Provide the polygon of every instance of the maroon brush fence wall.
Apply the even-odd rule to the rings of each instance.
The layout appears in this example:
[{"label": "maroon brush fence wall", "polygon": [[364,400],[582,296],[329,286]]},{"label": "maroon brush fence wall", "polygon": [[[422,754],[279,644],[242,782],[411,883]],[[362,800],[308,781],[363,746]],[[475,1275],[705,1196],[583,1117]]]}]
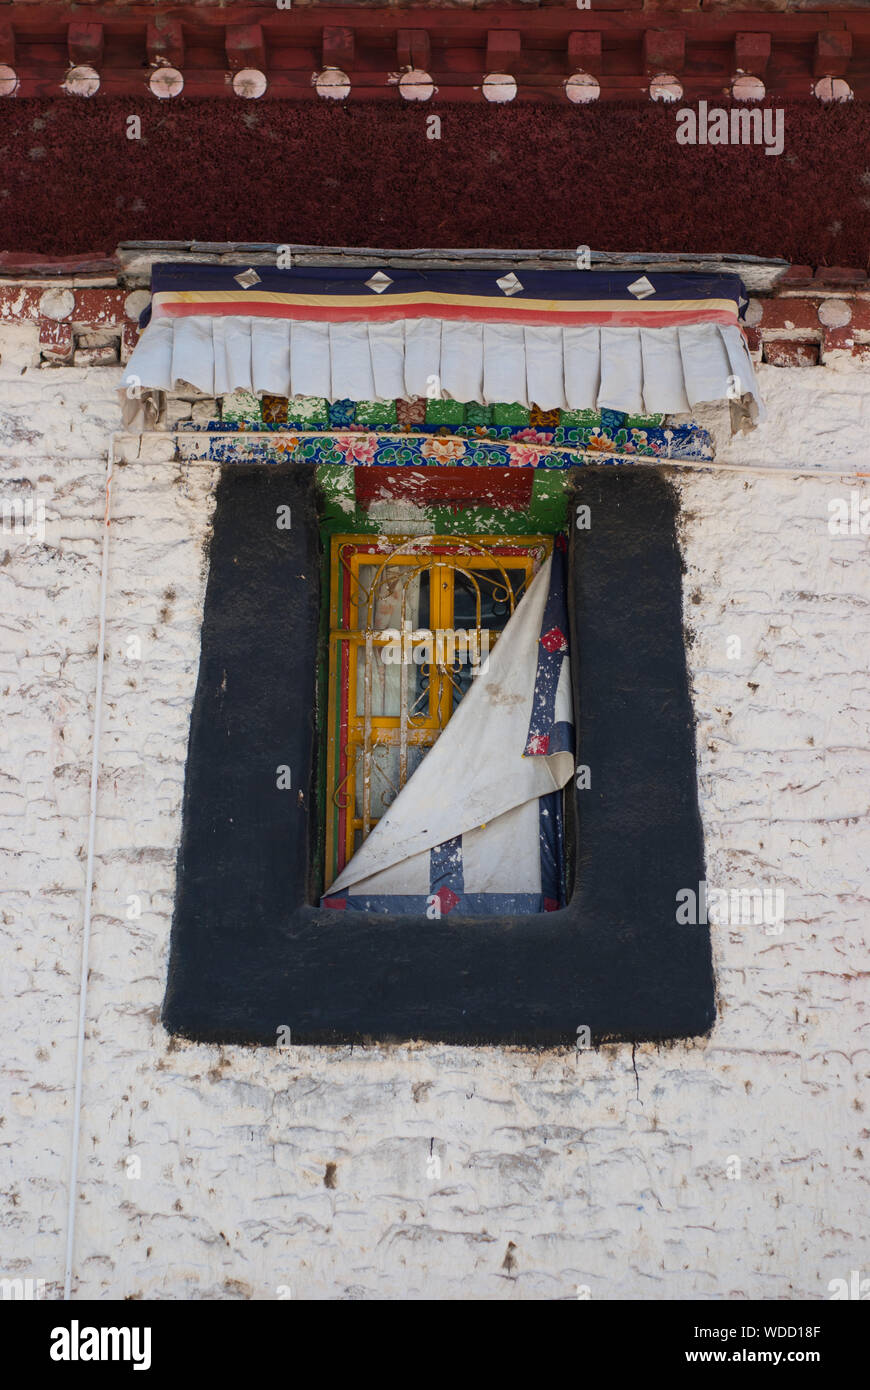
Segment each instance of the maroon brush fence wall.
[{"label": "maroon brush fence wall", "polygon": [[[10,99],[0,104],[0,250],[62,255],[110,250],[121,240],[205,240],[337,245],[555,247],[591,246],[598,250],[728,252],[784,257],[794,263],[867,267],[870,256],[870,110],[859,103],[825,106],[803,102],[785,103],[785,146],[781,156],[765,155],[764,146],[683,146],[675,141],[677,103],[671,106],[615,103],[579,109],[529,105],[507,109],[431,103],[414,107],[177,99],[171,101],[96,98]],[[141,139],[126,138],[129,116],[141,117]],[[441,139],[427,138],[430,116],[441,117]]]}]

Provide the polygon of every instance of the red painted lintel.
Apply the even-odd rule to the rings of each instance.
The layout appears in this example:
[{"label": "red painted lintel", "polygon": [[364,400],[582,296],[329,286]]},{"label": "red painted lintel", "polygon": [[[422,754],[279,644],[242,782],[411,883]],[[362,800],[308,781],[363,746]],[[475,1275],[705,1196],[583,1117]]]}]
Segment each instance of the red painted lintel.
[{"label": "red painted lintel", "polygon": [[499,505],[522,511],[527,510],[531,502],[534,470],[490,467],[486,468],[440,467],[424,469],[402,467],[392,468],[374,466],[355,469],[356,497],[361,506],[368,507],[374,501],[387,497],[399,500],[411,500],[423,505],[439,503],[488,504],[497,496]]}]

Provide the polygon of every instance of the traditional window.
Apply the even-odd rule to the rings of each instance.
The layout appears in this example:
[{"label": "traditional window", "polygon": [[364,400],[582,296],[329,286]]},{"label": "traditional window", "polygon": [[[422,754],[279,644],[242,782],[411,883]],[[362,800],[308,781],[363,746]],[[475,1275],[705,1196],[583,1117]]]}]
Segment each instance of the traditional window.
[{"label": "traditional window", "polygon": [[[706,1032],[715,1016],[709,931],[677,921],[678,895],[705,878],[692,711],[686,671],[676,490],[658,468],[588,467],[589,459],[709,457],[709,443],[661,419],[725,400],[736,425],[759,413],[753,369],[739,321],[744,292],[739,277],[607,271],[404,270],[327,265],[323,268],[157,267],[149,324],[122,382],[159,397],[125,402],[126,424],[182,380],[215,397],[239,391],[272,396],[241,456],[232,434],[190,440],[192,456],[225,463],[216,500],[196,697],[191,725],[165,1022],[171,1031],[214,1042],[335,1041],[407,1038],[469,1043],[573,1043],[582,1028],[596,1038],[666,1039]],[[565,787],[572,817],[567,894],[548,902],[541,849],[538,906],[505,906],[498,891],[459,884],[452,850],[433,868],[452,831],[442,823],[441,788],[463,773],[463,748],[453,748],[470,723],[475,762],[464,800],[462,842]],[[455,628],[466,603],[467,623],[495,642],[490,666],[506,674],[518,628],[535,653],[532,698],[524,686],[522,778],[534,769],[528,796],[491,817],[473,800],[477,775],[503,760],[495,718],[476,717],[485,696],[515,693],[434,649],[391,670],[374,659],[396,632]],[[403,866],[425,854],[429,874],[442,872],[437,920],[421,920],[418,888],[379,907],[372,881],[396,865],[372,862],[400,817],[407,835],[409,799],[426,832],[406,841]],[[568,555],[561,615],[551,619],[557,545],[535,575],[534,547],[549,527],[528,516],[515,539],[497,514],[526,507],[553,471],[568,484]],[[442,510],[428,551],[405,532],[388,539],[373,475],[393,469],[411,483],[412,507],[425,508],[433,476]],[[491,563],[507,571],[503,613],[482,602]],[[327,508],[320,481],[333,472],[345,482],[333,509]],[[575,734],[579,774],[563,776],[567,730]],[[517,839],[483,860],[513,869]],[[441,486],[453,466],[465,481],[447,498]],[[470,517],[478,501],[496,512],[483,526]]]},{"label": "traditional window", "polygon": [[335,536],[331,546],[326,826],[326,883],[331,883],[363,842],[441,734],[552,547],[552,537],[437,536],[422,538]]},{"label": "traditional window", "polygon": [[[556,535],[581,507],[592,519],[588,530],[569,527],[566,587],[572,706],[579,774],[566,783],[569,881],[563,908],[508,914],[496,903],[475,915],[463,906],[432,921],[401,904],[379,915],[348,901],[341,911],[320,901],[333,866],[314,868],[323,829],[328,745],[333,738],[332,793],[339,790],[338,744],[345,668],[347,729],[365,746],[365,631],[401,627],[401,589],[412,623],[477,625],[461,569],[485,572],[484,556],[460,553],[473,540],[504,568],[522,571],[507,600],[519,620],[549,561],[533,574],[548,527],[531,519],[522,536],[500,535],[494,518],[483,527],[442,508],[430,552],[419,537],[385,536],[371,517],[369,530],[352,501],[354,481],[326,516],[312,466],[227,467],[218,486],[196,697],[192,714],[170,969],[163,1018],[169,1031],[204,1041],[272,1043],[289,1032],[294,1042],[331,1043],[404,1038],[457,1043],[574,1044],[581,1028],[595,1039],[668,1040],[707,1032],[715,1016],[709,929],[677,922],[678,893],[705,879],[695,760],[695,733],[686,671],[676,489],[658,469],[582,468],[575,475]],[[428,766],[436,766],[487,684],[461,667],[444,673],[413,662],[371,687],[371,831],[354,856],[364,854]],[[388,623],[374,588],[371,621],[359,619],[360,593],[373,590],[367,569],[392,558],[384,573],[397,581]],[[365,825],[355,752],[342,794],[357,826],[345,824],[341,852],[348,856]],[[407,704],[407,782],[384,812],[377,758],[398,787],[403,687]],[[513,637],[481,602],[480,627],[496,636],[490,666],[504,661]],[[332,733],[317,722],[328,715],[329,623],[335,632]],[[556,657],[561,638],[541,621],[539,649]],[[293,528],[276,530],[275,517],[289,511]],[[420,571],[415,590],[400,572],[412,566]],[[413,748],[429,750],[413,776]]]}]

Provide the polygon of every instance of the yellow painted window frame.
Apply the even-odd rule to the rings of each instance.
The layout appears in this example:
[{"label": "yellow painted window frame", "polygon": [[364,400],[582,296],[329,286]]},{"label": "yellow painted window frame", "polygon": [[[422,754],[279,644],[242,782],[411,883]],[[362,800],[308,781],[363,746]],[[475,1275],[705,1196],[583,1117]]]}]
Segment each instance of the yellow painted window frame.
[{"label": "yellow painted window frame", "polygon": [[[326,886],[353,855],[356,832],[365,829],[366,817],[356,815],[356,747],[366,747],[366,718],[358,713],[357,682],[364,665],[359,656],[371,660],[375,650],[391,639],[368,625],[368,604],[364,613],[359,569],[385,558],[387,565],[430,569],[428,632],[454,631],[455,572],[472,563],[475,569],[522,569],[526,572],[519,598],[553,549],[552,535],[482,535],[380,536],[369,534],[333,535],[330,553],[329,647],[326,778]],[[406,746],[432,746],[448,722],[454,707],[453,684],[447,669],[437,664],[429,682],[428,714],[415,717],[413,728],[406,723]],[[400,741],[402,716],[369,715],[370,747]],[[342,774],[342,717],[346,720],[345,770]],[[341,798],[347,811],[343,837],[339,829]],[[498,636],[497,630],[479,629],[487,634],[491,650]],[[342,625],[346,600],[354,625]],[[406,768],[400,767],[399,790],[407,779]],[[347,666],[346,702],[344,688],[344,662]],[[368,834],[377,820],[368,816]],[[419,563],[423,557],[432,557],[432,563]]]}]

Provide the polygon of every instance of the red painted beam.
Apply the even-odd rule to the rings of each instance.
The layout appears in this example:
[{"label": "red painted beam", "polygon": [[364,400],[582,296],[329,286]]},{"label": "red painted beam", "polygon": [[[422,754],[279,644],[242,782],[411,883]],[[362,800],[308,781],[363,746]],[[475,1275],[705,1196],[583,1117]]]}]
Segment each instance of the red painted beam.
[{"label": "red painted beam", "polygon": [[680,73],[685,66],[686,54],[686,33],[682,30],[665,30],[647,29],[644,34],[643,47],[643,60],[645,72],[651,75],[659,73]]},{"label": "red painted beam", "polygon": [[71,322],[58,322],[51,320],[39,320],[39,348],[50,359],[55,358],[63,360],[69,357],[73,348],[73,332]]},{"label": "red painted beam", "polygon": [[602,35],[600,31],[574,31],[568,37],[568,65],[571,71],[585,71],[597,76],[602,70]]},{"label": "red painted beam", "polygon": [[522,59],[522,35],[518,29],[488,30],[486,39],[485,70],[488,73],[504,72],[509,74],[519,72]]},{"label": "red painted beam", "polygon": [[336,67],[346,71],[355,65],[355,34],[353,28],[345,26],[326,26],[322,32],[322,61],[324,67]]},{"label": "red painted beam", "polygon": [[[819,31],[829,29],[835,17],[821,0],[816,10],[786,11],[772,8],[769,0],[763,10],[724,10],[715,7],[697,13],[676,9],[654,11],[625,3],[607,6],[604,0],[593,0],[590,10],[579,10],[572,4],[512,7],[496,3],[472,7],[417,8],[343,6],[306,8],[297,0],[293,0],[293,9],[281,10],[274,4],[179,4],[164,0],[151,4],[116,5],[87,0],[87,10],[92,22],[101,22],[114,32],[141,30],[148,22],[167,15],[182,22],[188,32],[220,31],[230,25],[262,24],[265,30],[316,35],[326,25],[354,28],[371,38],[411,26],[425,29],[434,36],[476,36],[479,43],[488,29],[515,29],[539,40],[583,28],[605,30],[612,35],[633,35],[633,41],[646,30],[689,29],[694,37],[733,41],[736,32],[769,31],[790,41],[812,40]],[[82,7],[42,3],[38,0],[14,0],[15,23],[28,33],[63,32],[74,15],[77,19]],[[870,34],[870,15],[857,0],[854,8],[836,14],[837,27],[859,33]]]},{"label": "red painted beam", "polygon": [[398,29],[397,34],[397,54],[399,66],[428,71],[431,61],[431,45],[428,31],[424,29]]},{"label": "red painted beam", "polygon": [[[61,256],[53,256],[37,253],[0,251],[0,276],[20,277],[35,276],[45,277],[58,276],[117,275],[120,269],[118,260],[98,252]],[[3,290],[0,290],[0,317],[4,316]],[[24,317],[30,317],[28,312]]]},{"label": "red painted beam", "polygon": [[534,469],[496,468],[479,469],[445,466],[430,470],[378,467],[355,469],[356,500],[365,508],[385,497],[415,501],[421,505],[437,503],[456,503],[464,505],[475,502],[484,505],[498,500],[498,505],[522,511],[527,510],[531,502]]},{"label": "red painted beam", "polygon": [[2,20],[0,24],[0,63],[15,66],[15,53],[16,47],[14,30],[9,20]]},{"label": "red painted beam", "polygon": [[770,60],[772,40],[770,33],[749,33],[741,32],[736,35],[734,46],[734,72],[741,71],[763,78]]},{"label": "red painted beam", "polygon": [[847,74],[852,55],[852,36],[846,29],[836,31],[824,31],[818,34],[814,53],[813,68],[814,76],[835,76],[842,77]]},{"label": "red painted beam", "polygon": [[857,98],[870,98],[870,13],[827,9],[793,11],[654,8],[595,0],[589,12],[566,3],[519,7],[495,4],[414,7],[314,6],[295,0],[290,11],[273,4],[172,5],[169,0],[120,7],[90,2],[85,10],[27,0],[1,5],[0,48],[19,76],[17,96],[59,95],[69,60],[98,67],[102,82],[95,101],[107,95],[140,95],[147,87],[147,67],[167,63],[183,71],[186,95],[235,97],[225,73],[247,66],[262,68],[268,76],[267,98],[319,99],[310,87],[311,72],[324,65],[341,67],[351,78],[351,100],[402,100],[388,76],[396,67],[421,66],[436,78],[437,100],[479,100],[482,77],[489,71],[516,72],[519,100],[564,101],[563,80],[578,68],[593,72],[601,83],[601,100],[648,100],[648,77],[663,70],[679,73],[688,98],[721,96],[737,69],[764,75],[770,96],[812,98],[812,81],[820,75],[846,76]]},{"label": "red painted beam", "polygon": [[159,15],[148,23],[146,34],[146,45],[149,62],[155,66],[165,64],[181,69],[184,64],[184,38],[182,25],[179,20],[163,15]]},{"label": "red painted beam", "polygon": [[262,26],[258,24],[242,25],[234,25],[227,26],[225,44],[227,59],[232,71],[248,68],[266,70],[266,50]]},{"label": "red painted beam", "polygon": [[89,65],[98,69],[103,59],[104,47],[104,29],[102,24],[73,22],[68,26],[67,41],[70,62],[77,65]]}]

